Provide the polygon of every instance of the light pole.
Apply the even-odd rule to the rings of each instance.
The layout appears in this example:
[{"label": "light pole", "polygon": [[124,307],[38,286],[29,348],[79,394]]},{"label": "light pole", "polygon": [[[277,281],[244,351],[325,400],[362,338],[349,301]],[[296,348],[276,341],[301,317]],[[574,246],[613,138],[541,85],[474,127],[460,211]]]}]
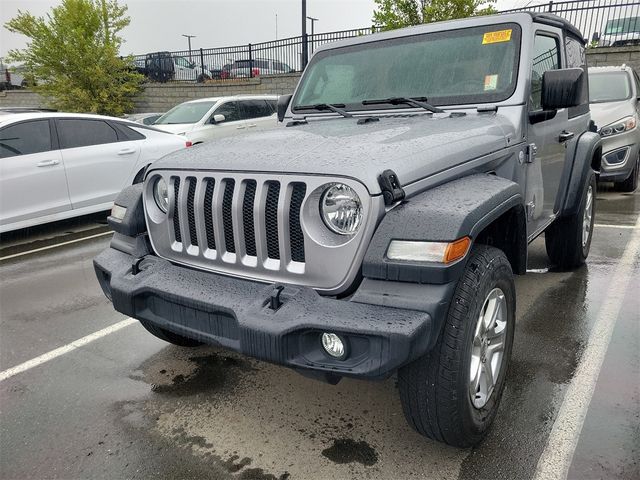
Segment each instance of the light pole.
[{"label": "light pole", "polygon": [[302,0],[301,22],[302,24],[302,41],[301,70],[304,70],[308,62],[308,41],[306,28],[307,24],[306,7],[306,0]]},{"label": "light pole", "polygon": [[193,35],[182,34],[182,36],[187,38],[188,40],[189,57],[189,61],[192,62],[192,55],[191,42],[191,38],[195,38],[197,36]]},{"label": "light pole", "polygon": [[311,35],[313,38],[314,32],[314,26],[316,21],[318,21],[318,18],[314,18],[314,17],[307,16],[306,18],[311,21]]}]

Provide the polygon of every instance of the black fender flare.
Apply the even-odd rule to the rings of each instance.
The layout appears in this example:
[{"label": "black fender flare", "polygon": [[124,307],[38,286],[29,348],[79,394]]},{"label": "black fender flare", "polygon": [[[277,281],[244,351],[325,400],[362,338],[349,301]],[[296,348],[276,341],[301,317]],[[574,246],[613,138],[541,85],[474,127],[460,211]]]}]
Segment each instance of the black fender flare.
[{"label": "black fender flare", "polygon": [[601,138],[599,134],[588,131],[580,135],[578,139],[567,146],[566,159],[561,177],[559,190],[554,208],[555,213],[559,217],[574,215],[578,209],[587,177],[593,171],[599,171],[601,158]]},{"label": "black fender flare", "polygon": [[[381,221],[365,254],[362,270],[363,277],[373,279],[428,284],[440,284],[455,281],[459,278],[466,264],[466,257],[449,265],[430,263],[390,260],[385,256],[391,240],[406,240],[448,242],[469,236],[474,242],[486,228],[507,213],[516,211],[514,250],[516,257],[515,273],[525,273],[527,252],[526,223],[521,186],[513,181],[490,174],[475,174],[452,181],[413,196],[387,213]],[[510,258],[513,266],[515,260]]]}]

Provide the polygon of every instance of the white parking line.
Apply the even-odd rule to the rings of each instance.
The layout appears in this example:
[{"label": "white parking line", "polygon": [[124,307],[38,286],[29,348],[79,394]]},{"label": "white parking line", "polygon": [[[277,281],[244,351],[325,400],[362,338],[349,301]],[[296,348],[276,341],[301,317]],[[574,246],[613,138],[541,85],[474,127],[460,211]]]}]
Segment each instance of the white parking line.
[{"label": "white parking line", "polygon": [[18,374],[24,372],[72,351],[110,334],[118,331],[138,321],[132,318],[128,318],[124,320],[98,331],[74,341],[68,344],[48,352],[4,371],[0,372],[0,382]]},{"label": "white parking line", "polygon": [[566,479],[595,387],[626,292],[631,282],[634,267],[640,253],[640,217],[636,223],[633,234],[614,273],[610,276],[611,282],[605,295],[603,304],[590,334],[589,340],[572,380],[568,388],[549,437],[548,442],[538,462],[534,480],[562,480]]},{"label": "white parking line", "polygon": [[87,240],[113,234],[113,231],[108,231],[97,234],[68,241],[47,246],[23,252],[2,257],[0,257],[0,261],[18,257],[51,249],[59,247],[70,244],[76,243]]},{"label": "white parking line", "polygon": [[594,224],[594,227],[606,228],[623,229],[630,229],[632,230],[640,228],[638,225],[625,225],[605,224]]}]

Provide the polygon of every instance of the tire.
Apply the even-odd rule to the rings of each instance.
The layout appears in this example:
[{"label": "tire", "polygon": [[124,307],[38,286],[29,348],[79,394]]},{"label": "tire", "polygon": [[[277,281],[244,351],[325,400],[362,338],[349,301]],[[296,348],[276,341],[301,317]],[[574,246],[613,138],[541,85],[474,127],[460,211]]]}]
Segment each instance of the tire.
[{"label": "tire", "polygon": [[159,327],[150,322],[143,320],[139,320],[143,327],[149,332],[158,338],[172,344],[183,347],[196,347],[202,345],[202,343],[192,339],[182,336]]},{"label": "tire", "polygon": [[[596,182],[595,173],[591,172],[585,184],[577,213],[573,215],[557,219],[545,232],[545,244],[547,253],[551,261],[562,270],[571,270],[579,267],[585,263],[589,253],[592,238],[595,215],[596,191]],[[585,214],[590,211],[589,217]]]},{"label": "tire", "polygon": [[615,183],[615,190],[622,192],[633,192],[637,189],[640,173],[640,155],[636,161],[636,164],[629,177],[625,181]]},{"label": "tire", "polygon": [[[398,373],[398,384],[402,406],[407,422],[419,433],[429,438],[459,447],[468,447],[479,443],[486,435],[495,417],[503,391],[512,347],[515,322],[515,289],[511,267],[504,253],[497,248],[481,245],[473,247],[463,274],[456,287],[443,329],[433,349],[426,355],[401,368]],[[479,393],[471,382],[476,377],[475,372],[486,371],[488,364],[480,359],[491,360],[492,356],[482,332],[478,331],[482,311],[488,313],[493,301],[501,304],[499,321],[489,323],[494,335],[501,326],[501,337],[503,349],[495,363],[497,367],[491,370],[496,380],[492,388]],[[486,387],[487,383],[479,382]]]}]

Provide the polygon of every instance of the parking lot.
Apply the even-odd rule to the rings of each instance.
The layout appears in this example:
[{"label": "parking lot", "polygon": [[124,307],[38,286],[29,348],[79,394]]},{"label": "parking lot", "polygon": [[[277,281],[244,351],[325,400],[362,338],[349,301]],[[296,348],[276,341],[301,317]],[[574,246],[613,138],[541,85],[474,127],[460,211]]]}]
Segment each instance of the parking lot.
[{"label": "parking lot", "polygon": [[[487,439],[475,449],[455,449],[414,434],[404,420],[393,378],[377,383],[343,379],[336,387],[305,378],[292,371],[209,347],[191,349],[171,346],[149,335],[139,324],[115,312],[98,287],[91,259],[108,245],[110,238],[101,215],[3,236],[0,258],[0,402],[1,408],[0,477],[5,478],[232,478],[244,479],[339,478],[533,478],[537,471],[539,478],[555,478],[555,473],[568,468],[569,478],[640,478],[640,351],[639,296],[640,194],[621,194],[606,189],[598,192],[596,226],[588,265],[570,274],[550,271],[542,238],[535,241],[530,251],[528,275],[516,279],[518,303],[514,352],[500,413]],[[580,434],[577,442],[565,441],[573,428]],[[597,380],[591,399],[590,379]]]}]

